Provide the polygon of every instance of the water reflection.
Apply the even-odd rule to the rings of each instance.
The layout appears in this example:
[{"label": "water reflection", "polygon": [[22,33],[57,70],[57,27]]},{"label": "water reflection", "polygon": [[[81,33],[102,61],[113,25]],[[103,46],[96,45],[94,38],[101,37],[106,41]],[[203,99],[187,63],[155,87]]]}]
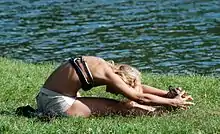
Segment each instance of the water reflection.
[{"label": "water reflection", "polygon": [[218,0],[204,1],[187,1],[178,0],[174,1],[166,0],[156,0],[148,1],[138,0],[134,1],[130,0],[95,0],[91,1],[81,0],[32,0],[28,1],[18,0],[2,0],[0,3],[0,56],[7,56],[32,62],[51,61],[60,61],[71,56],[88,55],[94,55],[99,56],[108,60],[112,59],[118,62],[132,64],[140,69],[156,73],[181,73],[220,74],[220,40],[219,36],[220,30],[220,3]]}]

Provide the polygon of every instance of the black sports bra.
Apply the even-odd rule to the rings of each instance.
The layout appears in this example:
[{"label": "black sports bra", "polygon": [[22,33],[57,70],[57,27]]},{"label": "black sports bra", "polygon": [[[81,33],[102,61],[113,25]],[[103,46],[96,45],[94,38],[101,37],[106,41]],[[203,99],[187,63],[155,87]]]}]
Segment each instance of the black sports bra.
[{"label": "black sports bra", "polygon": [[[82,89],[85,91],[87,91],[91,89],[94,86],[94,82],[93,77],[87,64],[82,57],[78,57],[80,58],[70,58],[69,61],[76,71],[77,74],[79,78],[82,85]],[[79,65],[79,62],[81,62],[85,71],[84,73]],[[85,74],[85,72],[88,77],[88,79],[86,78]]]}]

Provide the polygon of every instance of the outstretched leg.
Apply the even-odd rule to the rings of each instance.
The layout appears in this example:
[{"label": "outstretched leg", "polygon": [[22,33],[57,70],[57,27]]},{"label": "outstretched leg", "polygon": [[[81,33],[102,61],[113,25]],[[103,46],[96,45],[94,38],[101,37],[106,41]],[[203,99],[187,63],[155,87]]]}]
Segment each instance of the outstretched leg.
[{"label": "outstretched leg", "polygon": [[137,105],[133,106],[125,102],[121,102],[116,100],[104,98],[90,97],[80,97],[76,99],[76,100],[73,104],[66,112],[68,115],[73,116],[77,116],[88,117],[93,115],[94,116],[116,115],[124,115],[122,116],[131,115],[148,115],[152,113],[152,110],[150,110],[144,107],[140,106]]}]

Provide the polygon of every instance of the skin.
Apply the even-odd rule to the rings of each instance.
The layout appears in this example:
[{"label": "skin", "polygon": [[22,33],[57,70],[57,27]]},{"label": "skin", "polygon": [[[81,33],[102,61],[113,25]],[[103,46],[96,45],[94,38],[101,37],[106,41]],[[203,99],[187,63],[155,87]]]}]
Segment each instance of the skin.
[{"label": "skin", "polygon": [[89,56],[83,56],[83,57],[87,64],[91,72],[94,79],[94,83],[95,87],[97,86],[106,85],[106,91],[115,94],[121,94],[131,101],[123,102],[106,98],[86,97],[81,97],[77,96],[78,92],[81,88],[81,83],[75,70],[69,62],[67,62],[58,67],[49,77],[44,84],[43,87],[48,89],[62,94],[68,96],[77,97],[76,100],[70,108],[65,112],[71,116],[77,116],[88,117],[92,115],[98,116],[100,115],[119,114],[126,115],[131,114],[136,115],[145,114],[149,114],[149,111],[151,111],[148,106],[172,106],[184,108],[193,104],[192,102],[188,102],[188,100],[193,99],[189,96],[181,97],[183,93],[172,99],[167,98],[163,97],[167,94],[167,91],[162,90],[146,85],[142,85],[140,80],[136,80],[134,87],[131,87],[124,82],[118,75],[114,73],[114,71],[105,60],[97,57]]}]

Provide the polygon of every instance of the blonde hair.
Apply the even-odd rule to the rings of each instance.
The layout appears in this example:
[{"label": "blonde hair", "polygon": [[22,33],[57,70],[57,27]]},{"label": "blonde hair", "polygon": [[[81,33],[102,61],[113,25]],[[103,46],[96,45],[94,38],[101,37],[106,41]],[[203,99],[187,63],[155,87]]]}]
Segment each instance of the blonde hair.
[{"label": "blonde hair", "polygon": [[126,64],[115,64],[114,61],[108,61],[108,63],[115,73],[121,77],[121,78],[124,82],[132,87],[136,86],[135,85],[135,82],[138,78],[140,81],[141,77],[141,73],[135,68]]}]

